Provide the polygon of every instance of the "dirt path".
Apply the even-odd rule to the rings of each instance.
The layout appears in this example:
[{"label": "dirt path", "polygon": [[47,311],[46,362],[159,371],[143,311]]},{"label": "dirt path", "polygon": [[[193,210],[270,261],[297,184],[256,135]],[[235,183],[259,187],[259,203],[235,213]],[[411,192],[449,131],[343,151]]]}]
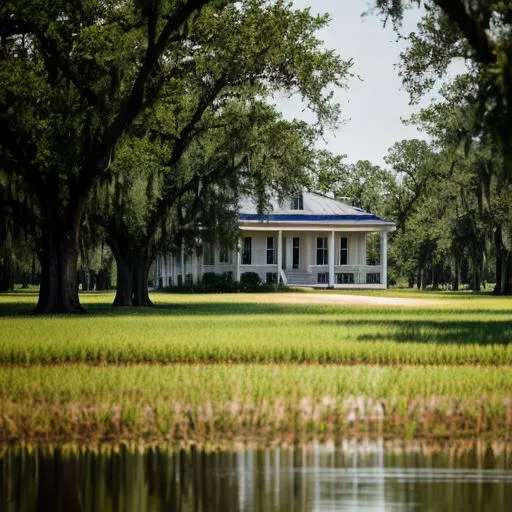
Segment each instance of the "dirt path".
[{"label": "dirt path", "polygon": [[395,297],[388,297],[376,296],[322,293],[278,293],[274,294],[268,294],[265,298],[268,302],[279,303],[314,304],[329,304],[350,305],[373,306],[424,307],[439,306],[447,304],[442,300],[417,298]]}]

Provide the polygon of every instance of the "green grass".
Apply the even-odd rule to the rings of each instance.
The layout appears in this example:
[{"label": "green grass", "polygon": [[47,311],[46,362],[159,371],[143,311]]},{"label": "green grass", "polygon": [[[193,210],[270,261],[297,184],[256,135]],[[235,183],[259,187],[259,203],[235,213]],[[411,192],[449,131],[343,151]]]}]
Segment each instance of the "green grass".
[{"label": "green grass", "polygon": [[479,433],[505,437],[510,434],[512,418],[510,390],[512,367],[475,368],[406,366],[401,368],[368,366],[334,367],[283,365],[221,365],[213,367],[201,365],[110,367],[91,367],[87,365],[0,369],[0,439],[71,439],[127,438],[166,439],[178,442],[217,442],[230,439],[293,440],[315,437],[341,437],[360,433],[396,435],[469,437]]},{"label": "green grass", "polygon": [[30,313],[37,297],[33,291],[0,295],[0,440],[164,439],[180,443],[219,443],[247,439],[270,442],[343,437],[362,434],[408,437],[470,437],[481,433],[507,440],[512,430],[512,299],[466,293],[378,291],[379,296],[441,299],[441,303],[419,307],[362,307],[326,304],[287,304],[285,295],[269,294],[202,295],[198,294],[152,294],[157,306],[149,309],[111,308],[112,294],[87,293],[80,297],[89,314],[69,316],[35,316]]},{"label": "green grass", "polygon": [[112,294],[83,294],[82,299],[90,315],[39,317],[30,315],[30,308],[36,299],[33,293],[0,295],[0,334],[0,364],[53,364],[75,362],[102,363],[170,363],[177,362],[200,363],[253,363],[410,364],[450,364],[507,365],[512,363],[512,299],[489,296],[470,296],[463,300],[453,294],[441,295],[446,301],[440,306],[419,308],[341,306],[273,303],[270,295],[253,294],[199,295],[153,294],[158,306],[151,309],[111,308]]}]

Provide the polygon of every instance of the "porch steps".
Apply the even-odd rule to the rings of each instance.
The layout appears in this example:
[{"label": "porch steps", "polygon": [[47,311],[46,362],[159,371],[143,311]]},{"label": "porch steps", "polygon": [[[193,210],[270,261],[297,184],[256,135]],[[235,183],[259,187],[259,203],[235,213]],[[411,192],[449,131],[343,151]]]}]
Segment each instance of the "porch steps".
[{"label": "porch steps", "polygon": [[287,279],[287,286],[311,286],[316,284],[315,276],[308,272],[303,270],[296,270],[288,269],[284,271]]}]

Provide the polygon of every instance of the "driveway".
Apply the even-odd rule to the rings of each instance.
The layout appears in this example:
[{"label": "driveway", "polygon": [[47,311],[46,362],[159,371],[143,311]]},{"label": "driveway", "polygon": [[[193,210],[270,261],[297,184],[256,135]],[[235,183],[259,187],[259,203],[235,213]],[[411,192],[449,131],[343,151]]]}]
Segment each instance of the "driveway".
[{"label": "driveway", "polygon": [[281,303],[312,304],[333,304],[346,305],[373,306],[418,307],[440,306],[446,304],[446,301],[433,299],[398,297],[389,297],[360,295],[329,293],[295,293],[281,293],[269,294],[264,297],[267,302]]}]

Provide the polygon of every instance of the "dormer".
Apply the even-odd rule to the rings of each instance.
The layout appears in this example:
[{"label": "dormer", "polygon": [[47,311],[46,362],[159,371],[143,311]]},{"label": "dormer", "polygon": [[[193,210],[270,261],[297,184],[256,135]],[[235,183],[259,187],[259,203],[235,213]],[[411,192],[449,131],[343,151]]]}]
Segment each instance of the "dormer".
[{"label": "dormer", "polygon": [[290,206],[290,210],[302,210],[304,209],[303,202],[303,198],[302,194],[299,194],[299,195],[292,198]]}]

